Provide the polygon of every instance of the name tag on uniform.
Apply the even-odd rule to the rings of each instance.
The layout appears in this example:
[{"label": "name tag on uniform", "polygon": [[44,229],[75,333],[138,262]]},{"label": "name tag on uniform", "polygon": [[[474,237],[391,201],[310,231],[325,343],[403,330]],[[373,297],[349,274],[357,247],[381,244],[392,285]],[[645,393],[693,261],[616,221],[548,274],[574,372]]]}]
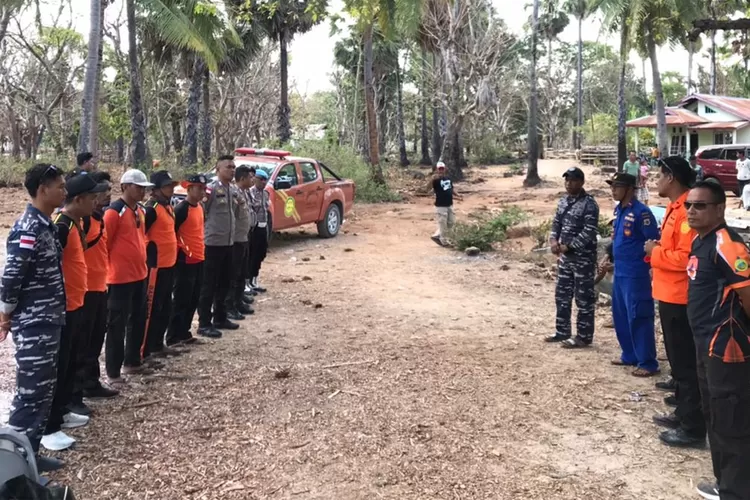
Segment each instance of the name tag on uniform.
[{"label": "name tag on uniform", "polygon": [[267,222],[259,222],[257,226],[257,227],[262,228],[268,227],[267,226]]}]

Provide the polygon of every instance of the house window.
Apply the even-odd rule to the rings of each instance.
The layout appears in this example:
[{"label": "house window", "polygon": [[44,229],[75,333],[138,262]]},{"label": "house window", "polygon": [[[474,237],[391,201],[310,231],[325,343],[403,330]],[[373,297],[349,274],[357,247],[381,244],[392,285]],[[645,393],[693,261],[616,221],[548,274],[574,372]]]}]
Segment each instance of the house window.
[{"label": "house window", "polygon": [[714,144],[733,144],[733,133],[718,132],[714,134]]},{"label": "house window", "polygon": [[718,113],[715,110],[707,106],[705,106],[705,113],[707,114]]},{"label": "house window", "polygon": [[685,151],[686,147],[686,135],[673,135],[671,138],[670,151],[670,155],[677,155],[681,154]]}]

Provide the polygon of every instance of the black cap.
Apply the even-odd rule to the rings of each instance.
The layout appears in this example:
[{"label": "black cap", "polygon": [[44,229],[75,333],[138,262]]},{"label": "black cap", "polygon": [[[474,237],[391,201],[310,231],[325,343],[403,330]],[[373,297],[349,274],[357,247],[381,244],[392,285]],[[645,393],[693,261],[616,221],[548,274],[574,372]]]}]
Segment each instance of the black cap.
[{"label": "black cap", "polygon": [[208,182],[208,177],[204,174],[195,174],[188,177],[183,181],[179,184],[184,188],[186,188],[191,185],[206,185]]},{"label": "black cap", "polygon": [[154,188],[161,188],[166,186],[179,184],[174,180],[169,172],[165,170],[160,170],[152,173],[150,177],[150,183],[154,184]]},{"label": "black cap", "polygon": [[73,197],[84,194],[95,193],[100,193],[105,191],[110,188],[106,182],[98,183],[89,175],[85,172],[83,172],[67,179],[66,184],[66,190],[69,197]]},{"label": "black cap", "polygon": [[661,169],[672,175],[682,186],[691,187],[695,182],[696,176],[696,172],[684,158],[680,156],[670,156],[660,161]]},{"label": "black cap", "polygon": [[570,167],[562,176],[563,178],[578,179],[584,181],[585,177],[584,172],[580,168],[576,167]]},{"label": "black cap", "polygon": [[610,185],[622,185],[631,187],[635,187],[637,179],[633,175],[622,172],[618,172],[610,179],[606,180],[606,183]]}]

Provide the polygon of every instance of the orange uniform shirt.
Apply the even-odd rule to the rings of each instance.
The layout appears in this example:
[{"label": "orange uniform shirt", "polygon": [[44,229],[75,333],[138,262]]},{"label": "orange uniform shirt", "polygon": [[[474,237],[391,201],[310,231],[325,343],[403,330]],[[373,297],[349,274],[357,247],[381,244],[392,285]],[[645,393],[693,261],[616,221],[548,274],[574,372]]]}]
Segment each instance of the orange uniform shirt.
[{"label": "orange uniform shirt", "polygon": [[180,259],[189,264],[199,263],[205,261],[204,221],[205,219],[202,205],[191,205],[187,200],[183,200],[175,209],[175,224],[179,248],[180,248]]},{"label": "orange uniform shirt", "polygon": [[62,258],[62,267],[66,300],[66,311],[74,311],[82,307],[84,302],[84,297],[87,291],[87,265],[84,256],[85,243],[83,233],[80,227],[80,221],[75,221],[63,212],[56,215],[55,222],[58,228],[58,236],[63,247]]},{"label": "orange uniform shirt", "polygon": [[84,228],[86,228],[86,240],[87,246],[84,253],[87,267],[87,285],[88,291],[97,292],[105,292],[107,288],[108,260],[109,258],[107,248],[107,236],[101,216],[94,214],[88,220],[88,224],[84,223]]},{"label": "orange uniform shirt", "polygon": [[651,256],[651,265],[653,272],[653,281],[652,285],[653,297],[657,300],[674,304],[687,304],[688,294],[688,277],[685,271],[688,265],[693,240],[697,233],[689,227],[687,220],[687,212],[684,206],[688,193],[686,192],[678,199],[669,205],[662,223],[660,245],[655,247]]},{"label": "orange uniform shirt", "polygon": [[148,200],[146,207],[146,225],[147,259],[148,266],[152,268],[167,268],[172,267],[176,264],[177,258],[177,238],[175,230],[175,217],[171,205],[158,202],[157,200]]},{"label": "orange uniform shirt", "polygon": [[103,218],[107,235],[107,247],[109,258],[107,284],[124,284],[143,280],[147,277],[145,231],[145,217],[143,208],[138,204],[133,210],[123,200],[117,200],[106,210]]}]

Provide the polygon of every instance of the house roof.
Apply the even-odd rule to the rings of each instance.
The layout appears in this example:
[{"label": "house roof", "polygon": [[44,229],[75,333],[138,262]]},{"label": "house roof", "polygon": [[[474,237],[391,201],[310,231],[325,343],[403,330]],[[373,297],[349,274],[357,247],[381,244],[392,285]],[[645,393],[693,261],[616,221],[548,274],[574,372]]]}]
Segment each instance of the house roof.
[{"label": "house roof", "polygon": [[[709,121],[695,113],[686,109],[679,107],[665,107],[666,119],[666,124],[672,126],[688,126],[702,124]],[[656,128],[656,115],[650,115],[628,121],[625,125],[628,127]]]},{"label": "house roof", "polygon": [[743,128],[746,126],[750,125],[750,122],[746,121],[736,121],[734,122],[711,122],[694,125],[687,127],[693,130],[735,130]]},{"label": "house roof", "polygon": [[692,101],[697,100],[726,112],[730,113],[744,120],[750,120],[750,99],[744,98],[723,96],[719,96],[704,94],[691,94],[683,99],[678,106],[683,106]]}]

